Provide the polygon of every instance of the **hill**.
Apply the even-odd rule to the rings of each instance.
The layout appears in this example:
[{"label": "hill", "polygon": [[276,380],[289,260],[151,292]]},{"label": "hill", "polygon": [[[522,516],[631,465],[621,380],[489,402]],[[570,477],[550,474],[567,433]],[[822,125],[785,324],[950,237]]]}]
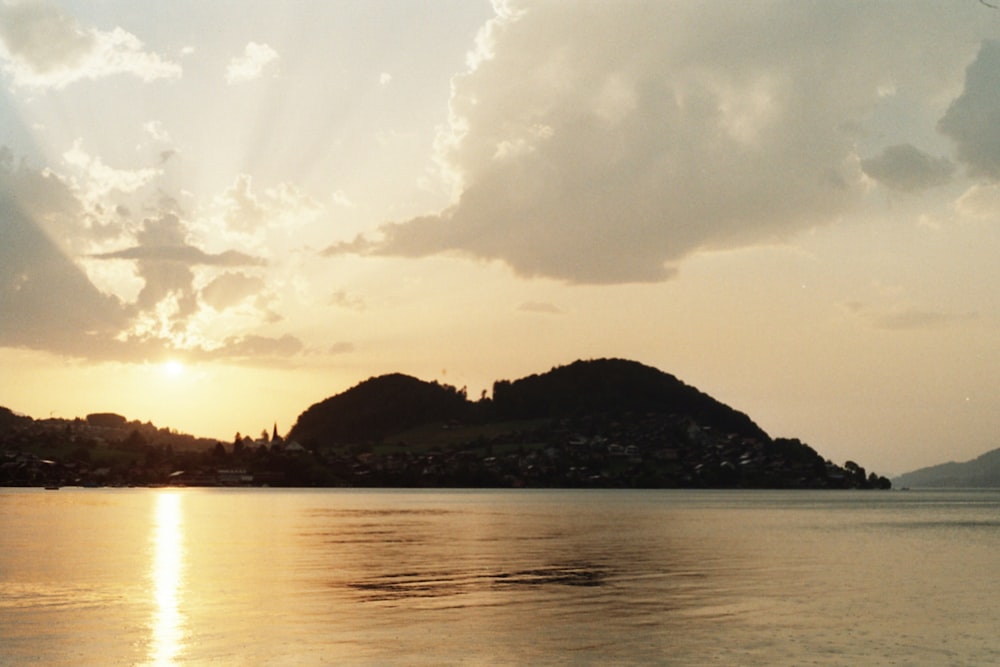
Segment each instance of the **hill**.
[{"label": "hill", "polygon": [[110,412],[88,414],[85,418],[64,419],[58,418],[35,419],[17,414],[5,407],[0,407],[0,486],[81,485],[141,485],[166,482],[172,471],[195,467],[220,444],[215,441],[177,432],[169,428],[159,428],[148,422],[130,421],[123,416]]},{"label": "hill", "polygon": [[814,449],[796,439],[772,439],[751,418],[664,372],[631,360],[601,359],[573,363],[513,381],[495,381],[492,397],[470,402],[463,390],[398,374],[373,377],[302,412],[287,438],[302,444],[330,466],[344,483],[387,486],[608,486],[650,487],[887,488],[890,482],[849,461],[842,468],[824,460]]},{"label": "hill", "polygon": [[492,398],[470,403],[464,391],[400,374],[391,374],[371,378],[339,394],[313,405],[301,414],[288,437],[305,443],[335,445],[381,440],[421,424],[455,421],[479,423],[501,421],[578,418],[595,415],[660,413],[685,416],[701,424],[746,437],[767,439],[767,435],[745,414],[738,412],[668,374],[637,362],[618,359],[599,359],[574,363],[513,381],[501,380],[494,383]]},{"label": "hill", "polygon": [[973,460],[962,462],[949,462],[916,470],[902,475],[894,480],[895,485],[903,487],[952,487],[983,488],[1000,487],[1000,448],[985,453]]},{"label": "hill", "polygon": [[301,414],[289,435],[289,439],[314,444],[339,445],[380,439],[426,422],[443,422],[466,417],[470,407],[465,396],[450,386],[427,382],[405,375],[396,373],[368,379],[345,392],[326,399],[312,406]]},{"label": "hill", "polygon": [[618,359],[601,359],[592,361],[577,361],[567,366],[557,367],[542,375],[532,375],[512,382],[500,381],[494,384],[493,404],[495,416],[501,418],[577,417],[597,413],[661,413],[687,416],[700,423],[747,437],[766,438],[766,434],[746,415],[685,384],[674,376],[637,362]]}]

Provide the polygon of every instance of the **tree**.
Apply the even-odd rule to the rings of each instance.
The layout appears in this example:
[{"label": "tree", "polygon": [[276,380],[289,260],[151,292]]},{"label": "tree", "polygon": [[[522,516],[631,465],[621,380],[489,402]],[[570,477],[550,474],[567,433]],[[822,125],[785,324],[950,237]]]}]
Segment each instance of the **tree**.
[{"label": "tree", "polygon": [[873,472],[868,475],[867,483],[869,488],[886,490],[891,489],[892,485],[890,480],[883,476],[879,476]]},{"label": "tree", "polygon": [[147,441],[138,430],[133,429],[126,438],[123,444],[124,448],[130,451],[138,451],[147,445]]},{"label": "tree", "polygon": [[853,461],[849,461],[845,462],[844,468],[848,471],[857,487],[864,488],[867,483],[866,472],[865,468],[860,466]]}]

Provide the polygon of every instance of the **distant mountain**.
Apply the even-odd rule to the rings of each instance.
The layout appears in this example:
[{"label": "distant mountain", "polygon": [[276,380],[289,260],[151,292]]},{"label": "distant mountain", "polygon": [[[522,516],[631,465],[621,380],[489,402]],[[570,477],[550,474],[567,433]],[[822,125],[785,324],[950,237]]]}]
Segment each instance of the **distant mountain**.
[{"label": "distant mountain", "polygon": [[950,462],[920,469],[904,474],[894,480],[894,484],[899,487],[1000,487],[1000,448],[988,452],[972,460],[964,462]]}]

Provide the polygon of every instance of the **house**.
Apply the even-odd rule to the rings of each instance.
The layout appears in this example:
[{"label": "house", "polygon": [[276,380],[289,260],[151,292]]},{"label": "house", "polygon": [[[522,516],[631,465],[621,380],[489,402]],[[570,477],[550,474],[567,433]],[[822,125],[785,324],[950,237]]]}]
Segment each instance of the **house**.
[{"label": "house", "polygon": [[247,472],[246,468],[234,468],[230,469],[219,469],[217,472],[217,480],[219,484],[231,486],[237,485],[250,484],[253,480],[253,476]]}]

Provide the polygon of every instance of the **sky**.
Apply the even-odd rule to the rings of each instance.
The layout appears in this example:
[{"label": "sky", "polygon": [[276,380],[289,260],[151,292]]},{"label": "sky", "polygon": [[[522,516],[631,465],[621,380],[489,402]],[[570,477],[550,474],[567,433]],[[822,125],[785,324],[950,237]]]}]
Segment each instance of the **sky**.
[{"label": "sky", "polygon": [[850,460],[889,476],[950,460],[968,460],[1000,445],[1000,10],[978,0],[684,2],[511,0],[206,2],[0,0],[0,405],[37,418],[72,418],[105,411],[228,442],[236,432],[287,431],[305,408],[375,375],[399,372],[488,395],[495,380],[520,378],[580,359],[619,357],[654,366],[746,413],[773,437],[798,437],[835,462]]}]

